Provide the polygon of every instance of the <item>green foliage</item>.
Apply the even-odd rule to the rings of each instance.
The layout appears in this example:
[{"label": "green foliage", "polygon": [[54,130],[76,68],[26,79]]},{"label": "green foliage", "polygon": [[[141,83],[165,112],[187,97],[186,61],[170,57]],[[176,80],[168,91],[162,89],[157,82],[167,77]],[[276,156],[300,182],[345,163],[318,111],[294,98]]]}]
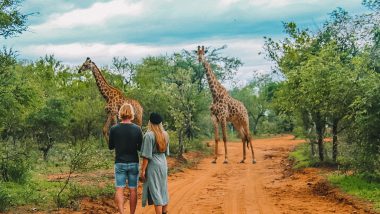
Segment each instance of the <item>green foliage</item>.
[{"label": "green foliage", "polygon": [[380,10],[380,1],[378,0],[363,0],[362,3],[364,5],[369,8],[373,10]]},{"label": "green foliage", "polygon": [[[372,20],[379,20],[378,12],[352,16],[342,9],[338,9],[331,12],[331,17],[319,32],[313,33],[306,29],[298,29],[296,23],[285,23],[284,28],[288,36],[284,41],[276,42],[267,37],[265,46],[267,57],[276,63],[275,71],[284,75],[285,80],[280,86],[275,96],[276,107],[281,113],[290,114],[296,117],[296,122],[301,121],[296,130],[301,134],[307,137],[311,143],[317,142],[320,161],[324,161],[326,155],[323,141],[327,130],[331,130],[331,134],[333,138],[332,156],[334,161],[337,161],[338,149],[338,144],[344,136],[343,130],[347,130],[350,135],[354,134],[352,142],[356,140],[362,142],[355,145],[360,145],[365,141],[364,136],[350,128],[355,126],[357,131],[369,125],[369,121],[352,120],[355,118],[363,118],[356,114],[366,108],[364,106],[354,109],[359,100],[367,100],[367,93],[372,91],[368,84],[370,79],[377,78],[377,74],[372,74],[376,70],[377,34],[378,25]],[[376,163],[378,158],[372,155],[366,162]],[[364,149],[371,150],[370,154],[378,153],[377,146]],[[365,143],[365,145],[377,145],[377,136],[371,139],[372,143]],[[370,4],[375,3],[367,1],[363,4]],[[367,164],[368,168],[372,168],[371,164]],[[370,118],[377,118],[374,114]],[[315,153],[313,148],[310,153]]]},{"label": "green foliage", "polygon": [[[0,188],[0,212],[5,212],[11,205],[11,196],[10,198],[9,194],[4,188]],[[0,187],[1,187],[1,183],[0,182]]]},{"label": "green foliage", "polygon": [[358,172],[367,174],[374,177],[380,177],[380,136],[379,132],[380,124],[380,84],[379,86],[380,77],[376,74],[371,74],[366,81],[361,82],[363,89],[365,89],[363,95],[356,100],[353,106],[355,113],[351,116],[354,121],[354,125],[348,129],[344,133],[348,143],[347,147],[353,147],[347,149],[348,157],[346,158],[350,163]]},{"label": "green foliage", "polygon": [[104,187],[100,187],[91,185],[87,185],[71,184],[66,192],[58,198],[55,195],[54,200],[56,203],[57,207],[61,208],[65,207],[66,208],[70,208],[74,210],[78,210],[79,208],[79,203],[81,198],[85,197],[89,197],[93,199],[95,199],[99,197],[100,196],[108,196],[108,197],[114,194],[114,184],[110,183]]},{"label": "green foliage", "polygon": [[19,8],[21,0],[5,0],[0,2],[0,36],[7,38],[21,33],[27,29],[26,23],[27,19],[30,14],[25,14],[21,13]]},{"label": "green foliage", "polygon": [[290,131],[286,129],[285,124],[284,117],[282,115],[278,115],[273,105],[272,100],[273,100],[275,91],[278,89],[278,83],[274,81],[271,77],[267,75],[257,76],[249,82],[249,84],[242,88],[235,87],[231,92],[232,96],[242,102],[246,108],[248,112],[250,124],[249,124],[255,135],[259,134],[276,133],[280,133]]},{"label": "green foliage", "polygon": [[370,181],[361,175],[355,175],[335,174],[331,174],[328,176],[328,180],[332,183],[340,188],[344,191],[350,194],[369,201],[373,203],[375,209],[380,210],[380,182]]},{"label": "green foliage", "polygon": [[1,163],[1,171],[2,177],[4,181],[12,181],[18,183],[24,183],[27,181],[29,168],[25,160],[20,159],[20,160],[5,161]]},{"label": "green foliage", "polygon": [[294,151],[289,154],[289,158],[293,161],[294,161],[293,168],[298,169],[315,166],[315,165],[318,161],[316,158],[311,156],[310,151],[310,145],[308,144],[301,144],[297,146]]},{"label": "green foliage", "polygon": [[[234,57],[229,57],[221,55],[221,51],[227,48],[225,44],[224,46],[215,48],[210,47],[206,47],[206,54],[207,60],[210,64],[212,69],[219,81],[223,82],[226,80],[230,80],[238,69],[243,64],[238,58]],[[176,59],[175,63],[175,67],[180,68],[187,70],[190,69],[193,71],[191,79],[193,84],[196,84],[198,87],[198,91],[203,91],[206,87],[207,83],[204,77],[205,73],[203,66],[198,62],[198,55],[195,51],[184,50],[180,53],[173,54],[175,55],[172,57]]]},{"label": "green foliage", "polygon": [[6,182],[10,181],[18,183],[25,183],[28,178],[30,168],[30,164],[27,157],[27,151],[15,145],[4,145],[0,149],[0,181]]}]

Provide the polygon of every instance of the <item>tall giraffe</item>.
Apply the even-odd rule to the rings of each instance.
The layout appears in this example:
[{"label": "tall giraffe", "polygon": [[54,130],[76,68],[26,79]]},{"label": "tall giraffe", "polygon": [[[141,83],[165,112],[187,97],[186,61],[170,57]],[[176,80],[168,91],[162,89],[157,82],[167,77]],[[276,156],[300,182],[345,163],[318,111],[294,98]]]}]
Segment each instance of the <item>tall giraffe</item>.
[{"label": "tall giraffe", "polygon": [[96,81],[96,83],[100,92],[107,103],[105,107],[105,110],[107,114],[107,118],[105,123],[103,127],[103,134],[108,143],[108,134],[110,126],[116,123],[118,111],[124,103],[129,103],[133,106],[135,114],[135,118],[132,122],[136,124],[141,127],[142,123],[142,119],[143,109],[139,102],[137,100],[131,99],[126,98],[122,92],[116,88],[109,85],[99,69],[91,60],[88,56],[86,60],[79,69],[78,74],[86,70],[91,70]]},{"label": "tall giraffe", "polygon": [[218,151],[219,133],[219,123],[221,126],[222,130],[225,153],[225,158],[224,163],[228,163],[227,144],[227,135],[226,131],[227,127],[227,122],[231,122],[235,128],[238,132],[243,144],[243,159],[239,162],[244,164],[246,157],[246,146],[251,148],[252,158],[252,163],[256,163],[249,128],[249,119],[247,111],[244,105],[239,101],[233,98],[229,95],[227,91],[217,79],[209,64],[205,58],[205,51],[204,46],[198,46],[197,54],[199,62],[203,64],[206,72],[207,79],[212,96],[212,104],[210,108],[212,120],[214,128],[215,144],[215,154],[214,158],[213,163],[216,163]]}]

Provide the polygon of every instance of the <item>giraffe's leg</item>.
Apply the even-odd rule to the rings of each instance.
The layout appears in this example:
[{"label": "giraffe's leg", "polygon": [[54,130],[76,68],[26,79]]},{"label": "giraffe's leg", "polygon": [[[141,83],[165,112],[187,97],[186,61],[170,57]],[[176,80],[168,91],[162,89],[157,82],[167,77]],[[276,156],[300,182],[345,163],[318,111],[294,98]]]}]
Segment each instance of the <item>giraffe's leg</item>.
[{"label": "giraffe's leg", "polygon": [[211,117],[213,123],[214,131],[215,147],[214,155],[215,153],[214,160],[213,159],[212,163],[216,163],[218,154],[218,148],[219,134],[219,130],[217,118],[213,115]]},{"label": "giraffe's leg", "polygon": [[228,162],[227,144],[227,124],[226,119],[223,119],[221,122],[221,123],[223,138],[225,153],[225,159],[223,163],[227,164]]},{"label": "giraffe's leg", "polygon": [[107,118],[102,130],[103,132],[103,136],[104,136],[107,143],[109,142],[109,130],[110,126],[113,122],[115,118],[112,114],[109,113],[107,116]]},{"label": "giraffe's leg", "polygon": [[252,163],[255,164],[256,162],[253,148],[252,144],[251,137],[249,134],[247,140],[248,140],[247,144],[248,146],[248,141],[250,146],[250,147],[252,155]]},{"label": "giraffe's leg", "polygon": [[243,158],[240,162],[240,163],[244,163],[246,158],[246,147],[247,137],[244,135],[242,135],[242,139],[243,153]]},{"label": "giraffe's leg", "polygon": [[234,126],[237,131],[238,131],[239,135],[240,139],[241,137],[243,148],[243,158],[240,162],[240,163],[244,163],[246,159],[246,148],[245,148],[247,141],[246,133],[245,133],[243,128],[240,123],[234,123]]}]

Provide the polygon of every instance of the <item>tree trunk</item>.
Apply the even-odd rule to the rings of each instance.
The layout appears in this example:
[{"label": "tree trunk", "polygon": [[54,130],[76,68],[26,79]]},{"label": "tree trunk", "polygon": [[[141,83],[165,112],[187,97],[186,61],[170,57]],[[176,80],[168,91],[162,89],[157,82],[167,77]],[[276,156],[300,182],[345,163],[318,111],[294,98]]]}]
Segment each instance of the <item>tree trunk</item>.
[{"label": "tree trunk", "polygon": [[48,151],[50,151],[46,148],[42,149],[43,154],[43,158],[46,163],[48,160]]},{"label": "tree trunk", "polygon": [[179,152],[178,157],[183,157],[184,147],[183,140],[182,131],[181,129],[178,133],[179,147]]},{"label": "tree trunk", "polygon": [[265,116],[263,114],[259,114],[255,119],[254,125],[253,128],[253,134],[256,135],[257,135],[257,126],[259,121],[262,116]]},{"label": "tree trunk", "polygon": [[333,161],[336,162],[338,153],[338,135],[337,137],[338,133],[338,120],[334,120],[333,122],[332,129],[333,138],[332,153]]},{"label": "tree trunk", "polygon": [[325,124],[319,112],[318,114],[317,112],[316,116],[315,121],[317,137],[318,149],[319,158],[321,162],[324,161],[324,145],[323,143]]},{"label": "tree trunk", "polygon": [[307,132],[307,135],[306,133],[308,140],[309,138],[311,153],[312,157],[316,156],[315,155],[315,138],[313,136],[313,127],[310,127]]}]

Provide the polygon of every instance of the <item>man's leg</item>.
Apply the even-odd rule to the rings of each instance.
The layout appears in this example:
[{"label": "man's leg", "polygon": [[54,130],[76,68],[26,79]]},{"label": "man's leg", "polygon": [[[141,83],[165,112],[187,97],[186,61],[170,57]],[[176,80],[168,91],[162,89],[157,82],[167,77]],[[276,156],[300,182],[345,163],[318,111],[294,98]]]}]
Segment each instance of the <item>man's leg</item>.
[{"label": "man's leg", "polygon": [[117,206],[119,210],[119,213],[121,214],[125,214],[124,209],[124,188],[120,187],[116,187],[115,200]]},{"label": "man's leg", "polygon": [[136,209],[137,203],[137,188],[129,188],[130,194],[130,213],[133,214],[134,214]]}]

